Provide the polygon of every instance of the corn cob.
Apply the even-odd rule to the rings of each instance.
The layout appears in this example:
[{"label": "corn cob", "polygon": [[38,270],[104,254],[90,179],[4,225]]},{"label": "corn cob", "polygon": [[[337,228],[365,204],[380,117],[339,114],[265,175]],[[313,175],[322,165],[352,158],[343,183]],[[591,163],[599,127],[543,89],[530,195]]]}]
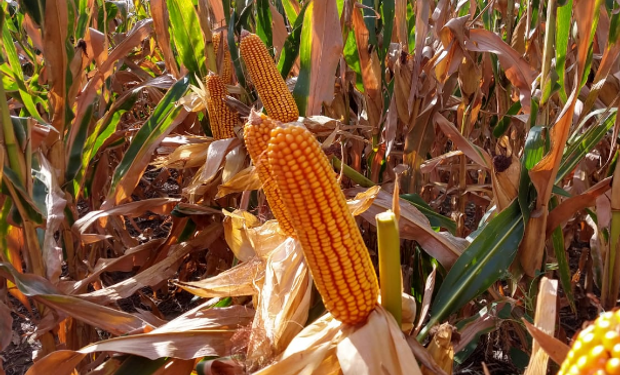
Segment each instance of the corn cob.
[{"label": "corn cob", "polygon": [[378,295],[378,286],[377,279],[371,260],[356,222],[349,210],[346,201],[327,158],[319,144],[310,132],[302,126],[290,124],[273,129],[268,146],[268,159],[272,169],[272,175],[277,184],[292,221],[294,229],[301,244],[306,260],[319,292],[322,296],[326,309],[339,321],[350,324],[356,324],[364,322],[377,303]]},{"label": "corn cob", "polygon": [[595,322],[580,332],[573,344],[566,358],[562,364],[558,375],[601,374],[616,375],[620,375],[620,310],[614,312],[606,312],[596,319]]},{"label": "corn cob", "polygon": [[230,53],[226,39],[221,37],[223,33],[219,32],[213,34],[213,38],[212,40],[214,48],[214,51],[217,57],[219,50],[220,42],[223,38],[223,43],[222,50],[223,54],[221,62],[222,63],[219,69],[222,80],[224,84],[232,84],[232,69]]},{"label": "corn cob", "polygon": [[235,137],[234,127],[237,123],[238,119],[237,114],[224,102],[227,92],[225,87],[220,77],[216,74],[210,73],[205,79],[205,84],[207,100],[207,108],[209,115],[210,124],[214,139],[218,140]]},{"label": "corn cob", "polygon": [[274,119],[283,122],[287,122],[296,121],[299,116],[299,112],[293,97],[277,68],[265,45],[257,35],[248,32],[244,30],[241,35],[240,52],[253,83],[269,116]]},{"label": "corn cob", "polygon": [[292,226],[289,214],[282,200],[280,192],[271,174],[271,168],[268,162],[266,152],[271,131],[277,126],[276,121],[258,112],[252,110],[244,129],[244,138],[248,152],[253,162],[256,167],[261,181],[263,185],[263,190],[273,214],[278,221],[280,227],[284,234],[288,236],[294,236],[295,232]]}]

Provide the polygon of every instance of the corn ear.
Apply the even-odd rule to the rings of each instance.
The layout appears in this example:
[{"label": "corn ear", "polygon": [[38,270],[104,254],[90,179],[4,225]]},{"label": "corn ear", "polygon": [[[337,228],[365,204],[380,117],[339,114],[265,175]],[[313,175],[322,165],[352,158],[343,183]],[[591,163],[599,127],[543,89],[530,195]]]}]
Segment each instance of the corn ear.
[{"label": "corn ear", "polygon": [[268,159],[272,169],[272,175],[277,184],[291,220],[317,288],[323,299],[326,309],[338,320],[344,323],[353,324],[363,323],[377,304],[379,288],[375,271],[356,222],[349,210],[345,198],[327,158],[314,136],[303,126],[290,124],[272,129],[268,148]]},{"label": "corn ear", "polygon": [[271,167],[268,162],[266,153],[271,131],[277,126],[277,122],[265,115],[252,110],[244,129],[244,138],[247,150],[258,172],[259,177],[263,186],[263,190],[274,216],[278,221],[280,227],[283,233],[288,236],[295,236],[295,232],[293,228],[289,214],[285,207],[278,187],[271,174]]},{"label": "corn ear", "polygon": [[242,33],[239,48],[241,56],[249,73],[251,79],[269,116],[274,119],[283,122],[289,122],[296,121],[299,116],[299,111],[293,97],[267,49],[265,45],[257,35],[248,32],[244,30]]}]

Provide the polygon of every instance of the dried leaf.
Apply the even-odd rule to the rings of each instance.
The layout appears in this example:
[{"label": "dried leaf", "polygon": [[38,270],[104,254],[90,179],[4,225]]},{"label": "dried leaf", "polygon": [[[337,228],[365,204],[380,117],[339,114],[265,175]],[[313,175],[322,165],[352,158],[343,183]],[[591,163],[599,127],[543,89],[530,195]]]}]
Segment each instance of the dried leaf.
[{"label": "dried leaf", "polygon": [[439,127],[454,144],[460,150],[467,156],[479,165],[488,169],[491,169],[492,163],[490,155],[483,149],[477,146],[463,136],[451,122],[439,113],[435,113],[434,119]]},{"label": "dried leaf", "polygon": [[[435,258],[447,269],[451,267],[458,257],[469,244],[467,240],[455,237],[445,232],[438,233],[433,230],[428,219],[411,204],[401,199],[400,204],[401,215],[399,222],[399,229],[401,237],[405,239],[409,239],[417,241],[425,251]],[[381,190],[368,209],[360,215],[370,223],[374,225],[375,215],[392,208],[392,195],[383,190]],[[360,192],[361,188],[347,190],[348,194]]]},{"label": "dried leaf", "polygon": [[262,188],[262,185],[254,166],[252,166],[242,170],[232,177],[226,182],[218,186],[218,192],[214,199],[218,199],[233,193],[239,193],[247,191],[258,190]]},{"label": "dried leaf", "polygon": [[527,62],[522,56],[507,44],[496,34],[490,31],[482,29],[471,29],[469,35],[469,42],[464,45],[469,51],[482,52],[490,52],[496,54],[505,72],[506,76],[513,85],[519,89],[520,93],[520,99],[523,111],[529,115],[531,100],[531,95],[530,95],[532,84],[536,75]]},{"label": "dried leaf", "polygon": [[552,231],[560,225],[570,219],[573,215],[579,211],[589,207],[595,206],[597,201],[598,197],[604,194],[611,189],[611,176],[602,180],[580,195],[569,198],[565,200],[553,210],[551,211],[547,220],[547,236],[550,236]]},{"label": "dried leaf", "polygon": [[245,296],[258,294],[260,286],[264,277],[265,267],[265,262],[258,257],[254,257],[240,264],[213,277],[199,281],[187,282],[175,281],[176,285],[193,294],[204,298]]}]

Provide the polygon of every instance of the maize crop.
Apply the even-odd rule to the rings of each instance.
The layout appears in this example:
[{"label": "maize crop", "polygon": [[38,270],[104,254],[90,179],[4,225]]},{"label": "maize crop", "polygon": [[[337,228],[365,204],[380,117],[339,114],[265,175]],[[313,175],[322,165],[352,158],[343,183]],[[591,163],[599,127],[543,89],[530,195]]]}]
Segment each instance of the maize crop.
[{"label": "maize crop", "polygon": [[347,205],[345,197],[336,179],[335,174],[319,143],[305,127],[293,124],[276,127],[272,130],[267,152],[272,171],[272,175],[279,189],[318,290],[322,297],[326,308],[336,319],[344,323],[357,324],[365,321],[376,305],[379,291],[377,279],[371,260],[356,222]]},{"label": "maize crop", "polygon": [[223,54],[221,62],[222,63],[219,69],[220,71],[221,78],[224,84],[232,84],[232,68],[230,52],[228,46],[226,39],[222,37],[222,33],[218,32],[213,34],[213,38],[212,40],[216,57],[219,51],[220,43],[223,40],[222,52]]},{"label": "maize crop", "polygon": [[605,375],[620,375],[620,310],[614,312],[607,312],[603,314],[592,324],[580,332],[573,344],[565,360],[562,364],[558,375],[578,375],[582,374]]},{"label": "maize crop", "polygon": [[237,123],[238,119],[237,113],[230,108],[224,101],[227,94],[224,84],[218,75],[211,73],[205,78],[206,98],[211,130],[213,134],[213,138],[217,140],[235,137],[234,127]]},{"label": "maize crop", "polygon": [[289,122],[296,121],[299,116],[299,111],[292,95],[277,68],[265,45],[256,34],[252,34],[244,30],[242,33],[239,48],[241,56],[249,73],[251,79],[266,110],[269,117],[282,122]]},{"label": "maize crop", "polygon": [[267,148],[271,131],[277,127],[277,122],[265,115],[253,110],[252,111],[244,128],[244,138],[247,150],[256,168],[263,186],[263,190],[273,214],[278,221],[280,227],[284,234],[288,236],[294,236],[295,232],[291,223],[290,217],[282,200],[280,192],[271,174],[271,167],[268,162],[267,157]]}]

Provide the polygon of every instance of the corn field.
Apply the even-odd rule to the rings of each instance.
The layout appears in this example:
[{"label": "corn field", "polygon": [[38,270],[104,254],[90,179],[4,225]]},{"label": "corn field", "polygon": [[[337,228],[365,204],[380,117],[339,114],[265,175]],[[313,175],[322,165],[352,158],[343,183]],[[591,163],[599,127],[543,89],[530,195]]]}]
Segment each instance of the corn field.
[{"label": "corn field", "polygon": [[0,375],[283,375],[620,374],[620,182],[620,118],[620,0],[6,0],[1,2],[0,30]]}]

